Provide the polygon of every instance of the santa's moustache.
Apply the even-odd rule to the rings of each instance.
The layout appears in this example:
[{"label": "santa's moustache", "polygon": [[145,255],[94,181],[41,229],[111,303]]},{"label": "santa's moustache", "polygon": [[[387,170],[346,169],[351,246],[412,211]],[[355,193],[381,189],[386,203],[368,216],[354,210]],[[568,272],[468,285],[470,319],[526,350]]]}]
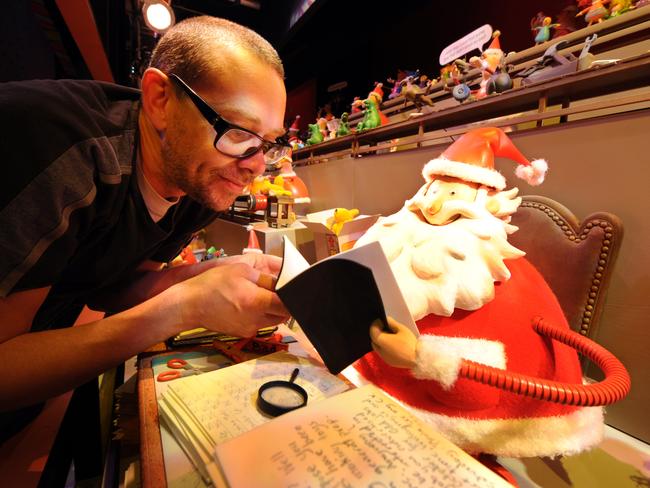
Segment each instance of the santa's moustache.
[{"label": "santa's moustache", "polygon": [[[446,201],[438,212],[443,220],[457,218],[446,225],[433,225],[427,222],[420,210],[412,211],[414,200],[409,200],[399,212],[377,223],[358,241],[357,246],[376,240],[381,243],[414,319],[418,320],[431,313],[442,316],[450,316],[456,308],[467,310],[476,310],[494,298],[494,282],[508,280],[510,273],[503,260],[517,258],[526,254],[507,242],[507,234],[514,230],[513,226],[489,213],[482,202],[469,202],[457,200]],[[417,204],[418,209],[426,207]]]}]

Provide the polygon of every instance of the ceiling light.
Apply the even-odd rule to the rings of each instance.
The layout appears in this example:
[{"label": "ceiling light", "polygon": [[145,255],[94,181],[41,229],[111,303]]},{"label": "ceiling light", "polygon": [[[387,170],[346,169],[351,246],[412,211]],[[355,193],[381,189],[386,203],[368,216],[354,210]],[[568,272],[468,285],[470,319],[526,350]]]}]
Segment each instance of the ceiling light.
[{"label": "ceiling light", "polygon": [[170,5],[163,0],[145,0],[142,11],[145,24],[153,31],[162,34],[172,26],[175,22],[175,15]]}]

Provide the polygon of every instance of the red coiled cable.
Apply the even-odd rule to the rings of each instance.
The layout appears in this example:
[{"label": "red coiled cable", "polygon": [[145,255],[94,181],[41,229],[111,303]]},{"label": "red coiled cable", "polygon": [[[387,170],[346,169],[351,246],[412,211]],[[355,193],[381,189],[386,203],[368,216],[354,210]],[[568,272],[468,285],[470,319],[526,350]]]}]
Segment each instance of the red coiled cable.
[{"label": "red coiled cable", "polygon": [[526,376],[521,374],[510,372],[464,359],[462,360],[459,376],[470,379],[514,393],[552,402],[578,406],[594,406],[607,405],[618,401],[627,395],[631,386],[629,374],[621,362],[606,349],[587,338],[571,330],[556,327],[546,322],[540,316],[533,320],[533,329],[538,333],[565,344],[580,352],[596,364],[605,373],[605,379],[599,383],[586,385],[569,384]]}]

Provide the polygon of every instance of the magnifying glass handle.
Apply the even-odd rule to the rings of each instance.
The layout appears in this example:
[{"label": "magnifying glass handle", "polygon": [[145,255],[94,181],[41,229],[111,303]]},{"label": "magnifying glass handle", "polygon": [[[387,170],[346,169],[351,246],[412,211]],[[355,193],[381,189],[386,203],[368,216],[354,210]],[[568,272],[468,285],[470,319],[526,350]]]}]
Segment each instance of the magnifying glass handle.
[{"label": "magnifying glass handle", "polygon": [[292,372],[292,373],[289,380],[290,383],[293,383],[297,377],[299,373],[299,368],[295,368]]}]

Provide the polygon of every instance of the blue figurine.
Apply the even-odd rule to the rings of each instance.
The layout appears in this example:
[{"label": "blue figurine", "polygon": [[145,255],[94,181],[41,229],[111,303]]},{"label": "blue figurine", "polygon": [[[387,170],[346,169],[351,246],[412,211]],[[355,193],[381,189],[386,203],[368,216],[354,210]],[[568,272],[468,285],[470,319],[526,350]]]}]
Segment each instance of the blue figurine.
[{"label": "blue figurine", "polygon": [[561,25],[558,23],[551,23],[551,17],[544,17],[541,25],[536,26],[531,29],[538,32],[537,33],[534,40],[536,44],[540,44],[548,41],[551,37],[551,29]]}]

